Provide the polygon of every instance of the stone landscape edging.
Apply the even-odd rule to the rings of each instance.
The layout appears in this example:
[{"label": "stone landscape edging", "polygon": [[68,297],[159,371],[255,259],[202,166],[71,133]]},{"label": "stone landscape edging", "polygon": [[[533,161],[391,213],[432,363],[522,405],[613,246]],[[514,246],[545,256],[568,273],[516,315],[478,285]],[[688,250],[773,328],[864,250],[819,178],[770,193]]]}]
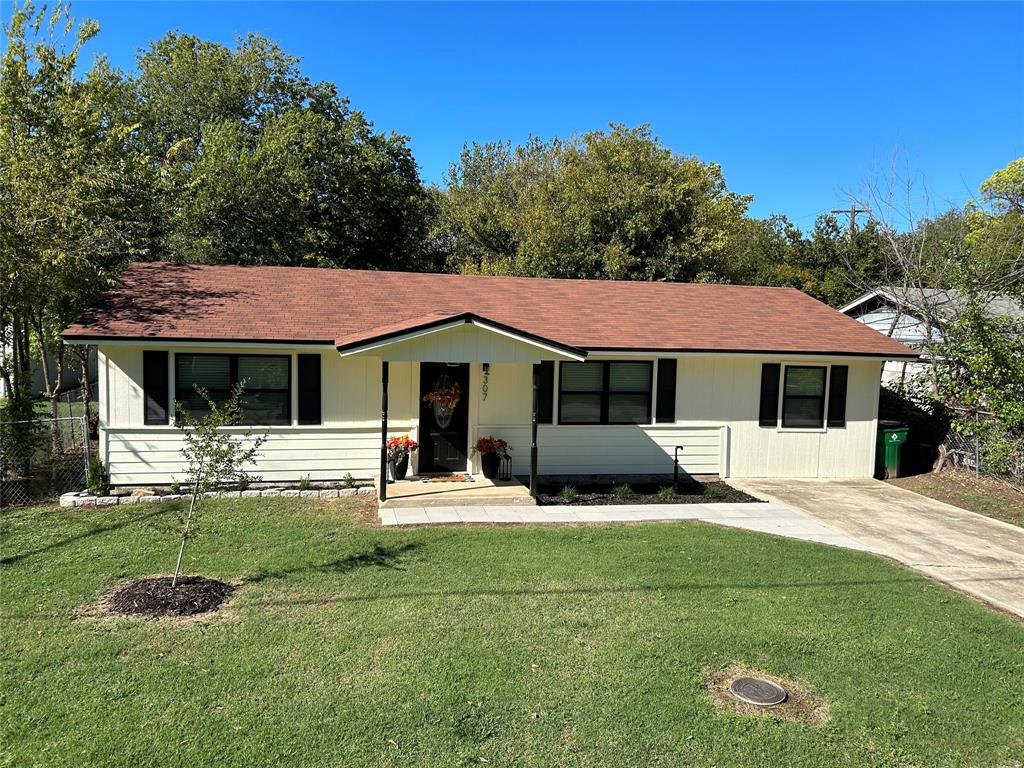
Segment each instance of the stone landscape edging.
[{"label": "stone landscape edging", "polygon": [[[373,495],[376,491],[372,485],[351,488],[308,490],[274,488],[221,491],[212,491],[202,494],[203,498],[213,498],[226,499],[263,497],[332,498]],[[189,498],[190,494],[99,496],[95,496],[87,491],[63,493],[59,500],[60,507],[114,506],[112,505],[176,501]]]}]

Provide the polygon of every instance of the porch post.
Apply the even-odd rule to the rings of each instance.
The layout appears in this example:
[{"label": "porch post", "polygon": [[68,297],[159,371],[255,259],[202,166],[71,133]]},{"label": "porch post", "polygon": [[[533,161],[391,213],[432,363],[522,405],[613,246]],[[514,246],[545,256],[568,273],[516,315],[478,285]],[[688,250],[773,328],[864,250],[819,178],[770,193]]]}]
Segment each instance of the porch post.
[{"label": "porch post", "polygon": [[530,480],[530,493],[535,499],[538,493],[537,483],[538,461],[538,448],[537,444],[538,428],[538,399],[539,377],[538,369],[534,365],[532,379],[532,409],[531,432]]},{"label": "porch post", "polygon": [[379,498],[383,503],[387,497],[388,468],[387,463],[387,430],[388,406],[389,360],[382,360],[381,378],[382,388],[381,413],[381,444],[380,465]]}]

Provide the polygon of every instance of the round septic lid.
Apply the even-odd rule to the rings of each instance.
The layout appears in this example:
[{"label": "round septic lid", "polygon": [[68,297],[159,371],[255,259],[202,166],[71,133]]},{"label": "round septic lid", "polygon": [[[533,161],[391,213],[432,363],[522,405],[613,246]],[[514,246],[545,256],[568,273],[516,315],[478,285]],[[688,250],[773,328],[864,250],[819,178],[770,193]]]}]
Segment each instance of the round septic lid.
[{"label": "round septic lid", "polygon": [[771,681],[762,678],[742,677],[735,680],[730,684],[729,689],[734,696],[745,702],[759,706],[772,706],[777,705],[785,701],[788,693],[782,687]]}]

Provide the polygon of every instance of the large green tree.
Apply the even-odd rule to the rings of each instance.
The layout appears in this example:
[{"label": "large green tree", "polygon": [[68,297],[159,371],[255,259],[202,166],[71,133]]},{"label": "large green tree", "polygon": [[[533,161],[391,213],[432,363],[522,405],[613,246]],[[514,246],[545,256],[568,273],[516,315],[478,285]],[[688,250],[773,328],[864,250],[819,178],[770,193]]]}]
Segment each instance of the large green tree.
[{"label": "large green tree", "polygon": [[231,48],[181,33],[169,33],[140,53],[134,79],[134,105],[140,126],[138,147],[158,173],[154,193],[162,205],[154,256],[198,262],[414,269],[435,266],[425,248],[431,201],[418,176],[418,169],[404,137],[377,132],[361,112],[354,111],[331,83],[314,83],[300,73],[299,61],[262,36],[249,34]]},{"label": "large green tree", "polygon": [[0,62],[0,273],[3,285],[0,300],[0,325],[15,354],[0,370],[15,393],[25,392],[31,355],[43,369],[47,394],[55,407],[66,354],[59,332],[91,302],[125,261],[145,252],[146,169],[126,148],[135,126],[125,121],[117,93],[121,78],[101,60],[82,78],[76,75],[82,48],[98,31],[94,22],[76,23],[63,4],[50,11],[27,5],[15,9],[5,30],[8,45]]},{"label": "large green tree", "polygon": [[532,140],[517,148],[501,143],[467,145],[449,172],[446,188],[435,192],[440,213],[434,235],[439,247],[447,252],[451,269],[460,271],[539,276],[650,280],[719,279],[732,246],[732,237],[750,199],[728,191],[720,167],[671,152],[647,128],[612,125],[609,131],[594,131],[566,140]]}]

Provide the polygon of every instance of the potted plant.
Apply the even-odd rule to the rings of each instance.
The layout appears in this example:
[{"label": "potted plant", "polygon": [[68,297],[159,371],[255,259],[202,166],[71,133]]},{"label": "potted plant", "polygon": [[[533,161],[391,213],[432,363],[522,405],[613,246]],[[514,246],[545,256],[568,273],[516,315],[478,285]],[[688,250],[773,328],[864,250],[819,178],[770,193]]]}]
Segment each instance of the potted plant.
[{"label": "potted plant", "polygon": [[510,450],[506,441],[500,438],[496,438],[492,435],[477,439],[474,451],[480,455],[481,471],[485,478],[493,480],[498,476],[501,460]]},{"label": "potted plant", "polygon": [[392,468],[393,476],[396,481],[404,478],[407,472],[411,453],[418,449],[418,444],[406,434],[387,439],[388,463]]}]

